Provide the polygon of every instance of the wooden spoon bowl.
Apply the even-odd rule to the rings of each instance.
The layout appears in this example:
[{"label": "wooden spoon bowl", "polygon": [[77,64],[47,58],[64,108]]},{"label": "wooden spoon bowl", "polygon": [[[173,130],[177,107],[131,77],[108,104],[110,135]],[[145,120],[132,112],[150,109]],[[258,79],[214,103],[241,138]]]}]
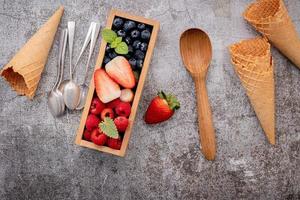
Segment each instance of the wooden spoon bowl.
[{"label": "wooden spoon bowl", "polygon": [[207,34],[203,31],[199,29],[193,28],[187,30],[183,32],[180,38],[180,50],[182,59],[185,66],[191,75],[195,83],[195,86],[197,98],[198,122],[199,126],[199,130],[200,142],[202,147],[202,151],[206,159],[211,160],[215,160],[216,150],[215,133],[213,125],[211,109],[209,103],[206,86],[206,77],[209,65],[212,58],[212,48],[210,40]]}]

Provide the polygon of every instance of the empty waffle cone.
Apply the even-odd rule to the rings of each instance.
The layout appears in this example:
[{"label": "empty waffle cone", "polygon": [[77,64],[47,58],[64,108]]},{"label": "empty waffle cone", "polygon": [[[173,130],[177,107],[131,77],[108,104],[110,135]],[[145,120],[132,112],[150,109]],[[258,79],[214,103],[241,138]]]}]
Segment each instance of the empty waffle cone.
[{"label": "empty waffle cone", "polygon": [[275,91],[274,82],[274,66],[271,55],[270,50],[270,44],[263,38],[254,38],[256,39],[244,40],[239,43],[230,46],[230,52],[232,57],[232,61],[235,70],[241,81],[243,86],[246,90],[246,92],[263,129],[268,140],[271,144],[275,144],[275,104],[274,95]]},{"label": "empty waffle cone", "polygon": [[14,90],[20,95],[25,95],[31,99],[33,98],[43,71],[45,65],[47,61],[48,55],[54,39],[61,18],[64,10],[62,5],[43,26],[38,30],[8,63],[4,67],[1,71],[0,74],[2,76],[6,79]]},{"label": "empty waffle cone", "polygon": [[271,43],[276,47],[298,67],[300,68],[300,38],[290,17],[284,4],[283,0],[259,0],[249,5],[249,6],[244,13],[244,18],[251,24],[261,33],[266,36]]}]

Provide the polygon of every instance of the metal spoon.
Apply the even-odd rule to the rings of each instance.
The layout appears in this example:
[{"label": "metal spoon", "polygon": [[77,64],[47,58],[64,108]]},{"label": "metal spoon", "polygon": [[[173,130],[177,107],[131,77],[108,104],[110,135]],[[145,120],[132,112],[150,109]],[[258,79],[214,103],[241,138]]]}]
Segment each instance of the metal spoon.
[{"label": "metal spoon", "polygon": [[78,85],[73,81],[72,64],[72,56],[73,44],[75,28],[75,22],[68,22],[68,41],[69,47],[70,67],[70,79],[66,84],[63,89],[63,93],[64,101],[66,105],[70,110],[74,110],[77,106],[79,104],[80,96],[80,89]]},{"label": "metal spoon", "polygon": [[89,53],[87,62],[86,67],[85,74],[83,82],[80,86],[80,101],[76,109],[79,110],[83,108],[85,103],[89,87],[88,86],[86,82],[87,80],[88,74],[88,70],[90,61],[95,45],[100,29],[100,25],[98,23],[92,22],[93,28],[91,36],[91,39]]},{"label": "metal spoon", "polygon": [[59,52],[58,61],[57,74],[57,78],[55,83],[51,91],[48,96],[48,106],[51,114],[55,117],[57,117],[64,113],[65,106],[62,93],[58,90],[58,87],[60,83],[62,78],[63,62],[66,44],[67,38],[67,29],[64,29],[61,33],[60,37]]},{"label": "metal spoon", "polygon": [[212,48],[210,40],[208,35],[203,31],[199,29],[194,28],[186,30],[181,36],[180,39],[180,50],[182,59],[185,66],[191,75],[195,83],[195,86],[197,98],[198,122],[199,126],[199,135],[203,153],[206,159],[210,160],[214,160],[216,152],[215,132],[214,129],[211,110],[207,93],[206,84],[206,77],[207,73],[212,57]]}]

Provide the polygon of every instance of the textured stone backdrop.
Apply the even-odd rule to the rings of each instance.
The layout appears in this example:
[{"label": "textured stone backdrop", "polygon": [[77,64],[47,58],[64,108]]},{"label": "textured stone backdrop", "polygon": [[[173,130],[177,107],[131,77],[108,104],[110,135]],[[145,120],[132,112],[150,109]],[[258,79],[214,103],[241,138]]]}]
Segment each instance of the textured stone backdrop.
[{"label": "textured stone backdrop", "polygon": [[[251,0],[186,0],[182,1],[138,0],[134,1],[112,0],[94,0],[52,1],[30,0],[23,1],[9,0],[0,0],[0,66],[4,65],[14,54],[47,19],[61,3],[65,6],[65,12],[59,29],[66,26],[68,20],[75,20],[77,24],[74,55],[78,55],[90,22],[96,20],[104,26],[107,14],[112,7],[117,8],[139,15],[159,20],[162,25],[138,111],[126,158],[121,158],[79,147],[74,145],[75,132],[82,112],[69,112],[63,118],[53,119],[47,107],[47,93],[55,82],[58,45],[57,35],[35,97],[32,102],[15,94],[4,80],[0,78],[0,199],[172,199],[300,199],[300,70],[295,67],[275,49],[271,49],[276,65],[276,89],[277,143],[273,148],[267,141],[231,64],[227,46],[244,38],[256,37],[257,33],[240,16]],[[199,150],[198,133],[194,88],[192,80],[184,68],[180,58],[178,41],[181,32],[190,27],[200,27],[208,32],[213,44],[213,58],[207,81],[217,138],[218,152],[216,160],[211,162],[205,160]],[[161,89],[176,94],[182,103],[181,108],[172,119],[165,123],[148,127],[141,119],[151,98]],[[300,0],[284,0],[298,31],[300,31]],[[84,64],[78,67],[79,81],[83,78]],[[93,64],[99,48],[99,42],[93,58]]]}]

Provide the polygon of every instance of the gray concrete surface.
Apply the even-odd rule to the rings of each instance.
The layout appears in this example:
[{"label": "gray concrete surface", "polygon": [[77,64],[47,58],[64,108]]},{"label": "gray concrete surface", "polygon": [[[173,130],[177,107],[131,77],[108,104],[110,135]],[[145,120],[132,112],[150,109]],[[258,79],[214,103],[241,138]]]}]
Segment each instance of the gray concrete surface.
[{"label": "gray concrete surface", "polygon": [[[56,58],[58,47],[57,35],[34,100],[29,101],[13,92],[4,80],[0,78],[0,199],[139,199],[300,199],[300,71],[275,49],[271,49],[276,65],[276,89],[277,143],[274,147],[268,144],[242,87],[231,65],[227,46],[242,39],[254,37],[258,34],[240,16],[251,0],[220,0],[150,1],[142,0],[132,1],[100,0],[46,1],[34,0],[30,1],[0,0],[0,66],[3,66],[60,4],[65,5],[65,11],[60,28],[65,27],[68,20],[76,20],[77,24],[76,34],[75,55],[77,55],[90,22],[96,20],[105,25],[107,12],[113,7],[159,20],[162,25],[142,97],[140,102],[135,124],[126,157],[121,158],[75,146],[74,137],[82,112],[70,112],[62,118],[54,119],[49,112],[46,101],[47,93],[55,82]],[[196,108],[193,81],[183,67],[178,50],[178,40],[181,32],[190,27],[200,27],[207,31],[211,37],[213,45],[213,58],[207,82],[216,130],[218,150],[217,159],[213,162],[206,161],[199,150],[196,116]],[[143,122],[142,117],[151,98],[161,89],[177,94],[182,106],[172,119],[159,125],[149,126]],[[300,32],[300,0],[286,0],[285,2],[296,27]],[[79,78],[83,78],[83,67],[79,67]]]}]

